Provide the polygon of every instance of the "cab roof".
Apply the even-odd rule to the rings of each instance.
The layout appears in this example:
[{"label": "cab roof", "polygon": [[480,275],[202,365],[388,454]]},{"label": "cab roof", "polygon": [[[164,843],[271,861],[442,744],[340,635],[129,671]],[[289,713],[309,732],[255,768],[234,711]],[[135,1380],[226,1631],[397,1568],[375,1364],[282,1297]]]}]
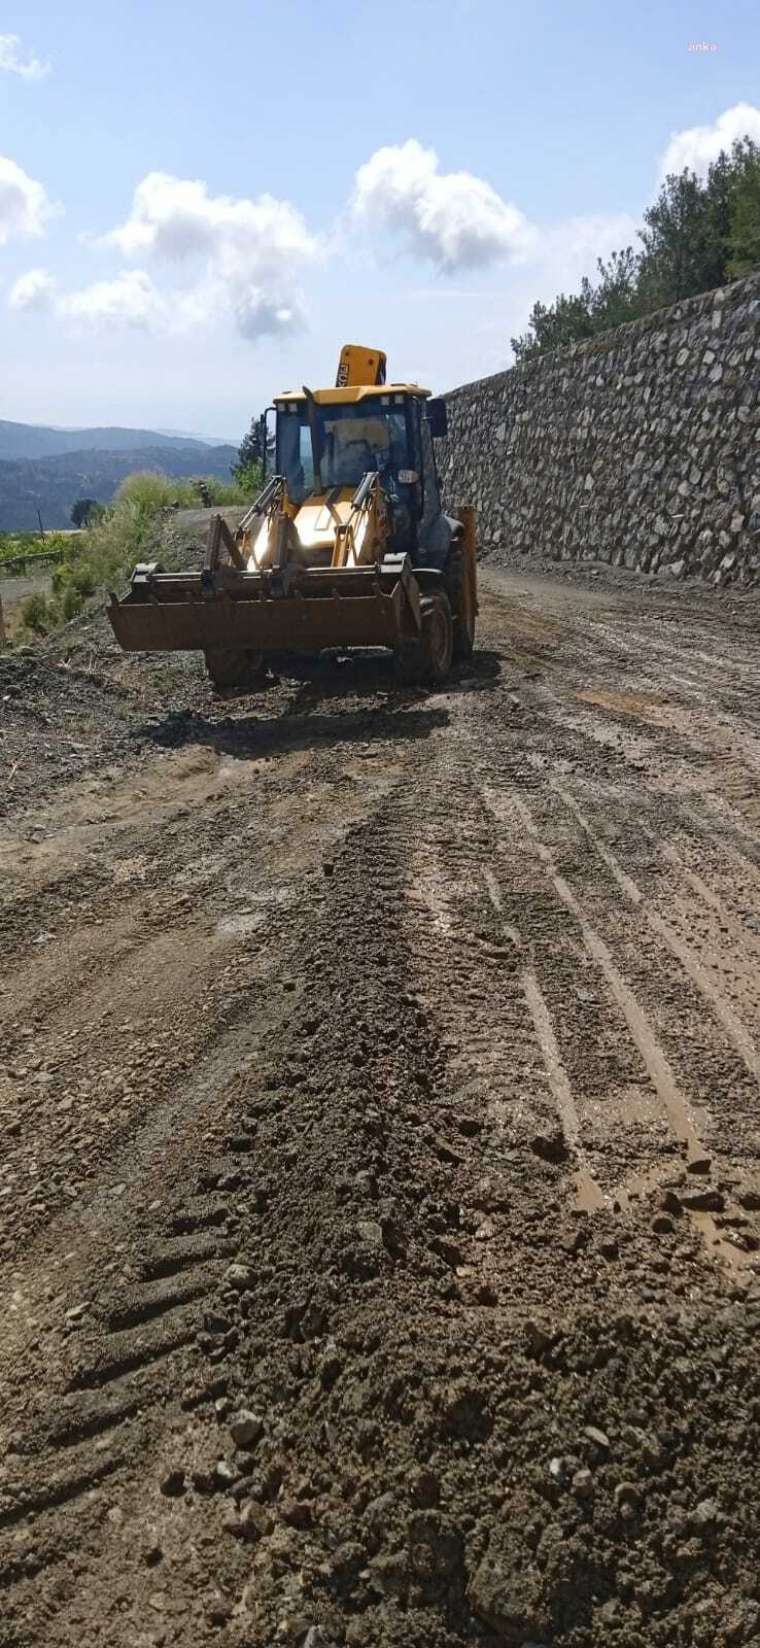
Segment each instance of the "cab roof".
[{"label": "cab roof", "polygon": [[[359,385],[311,390],[316,403],[321,405],[356,404],[367,398],[401,396],[425,398],[431,396],[431,391],[419,385],[411,383],[388,383],[381,385]],[[283,391],[275,396],[275,405],[304,402],[307,398],[304,389]]]}]

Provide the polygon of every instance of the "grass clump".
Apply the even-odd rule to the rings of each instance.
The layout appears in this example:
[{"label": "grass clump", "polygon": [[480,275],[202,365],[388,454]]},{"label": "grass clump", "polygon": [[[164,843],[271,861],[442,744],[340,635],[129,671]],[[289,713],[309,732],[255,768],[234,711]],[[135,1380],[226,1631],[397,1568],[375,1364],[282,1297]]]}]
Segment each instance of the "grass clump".
[{"label": "grass clump", "polygon": [[52,581],[52,594],[34,591],[21,602],[19,608],[19,625],[17,638],[22,644],[32,639],[42,637],[78,616],[83,609],[87,598],[94,594],[96,586],[90,568],[83,566],[57,568]]},{"label": "grass clump", "polygon": [[56,604],[42,592],[33,592],[21,602],[20,609],[22,631],[31,636],[40,637],[48,633],[57,620]]},{"label": "grass clump", "polygon": [[250,500],[248,490],[235,481],[223,482],[212,476],[206,479],[179,479],[152,472],[138,472],[126,478],[121,484],[111,505],[102,518],[80,535],[71,547],[77,562],[88,566],[96,586],[128,577],[137,561],[149,559],[159,550],[163,561],[167,559],[166,543],[159,543],[161,526],[172,510],[244,504]]},{"label": "grass clump", "polygon": [[112,502],[78,532],[61,536],[61,558],[53,575],[51,596],[32,594],[21,605],[21,639],[43,635],[78,616],[88,599],[104,589],[119,587],[130,577],[136,562],[157,559],[170,569],[180,563],[182,552],[179,541],[173,549],[167,525],[174,510],[222,507],[250,502],[255,492],[255,475],[224,483],[216,477],[179,479],[156,472],[139,472],[124,478]]},{"label": "grass clump", "polygon": [[242,505],[252,500],[256,490],[254,473],[239,480],[224,481],[217,477],[172,478],[157,472],[138,472],[126,478],[121,484],[115,496],[115,506],[127,502],[141,513],[150,515],[162,510],[177,508],[195,509]]}]

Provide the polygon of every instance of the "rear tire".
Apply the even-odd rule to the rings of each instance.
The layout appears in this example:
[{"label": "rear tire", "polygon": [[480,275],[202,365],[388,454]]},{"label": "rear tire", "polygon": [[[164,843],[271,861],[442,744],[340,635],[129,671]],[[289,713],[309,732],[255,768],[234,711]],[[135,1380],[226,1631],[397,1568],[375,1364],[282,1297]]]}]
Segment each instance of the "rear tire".
[{"label": "rear tire", "polygon": [[250,691],[261,685],[266,673],[262,654],[248,649],[211,648],[204,653],[206,670],[215,688],[222,691],[236,690],[243,691]]},{"label": "rear tire", "polygon": [[454,629],[449,598],[443,590],[421,598],[422,627],[419,640],[402,643],[395,656],[396,677],[404,684],[425,684],[436,686],[443,683],[450,672],[453,654]]}]

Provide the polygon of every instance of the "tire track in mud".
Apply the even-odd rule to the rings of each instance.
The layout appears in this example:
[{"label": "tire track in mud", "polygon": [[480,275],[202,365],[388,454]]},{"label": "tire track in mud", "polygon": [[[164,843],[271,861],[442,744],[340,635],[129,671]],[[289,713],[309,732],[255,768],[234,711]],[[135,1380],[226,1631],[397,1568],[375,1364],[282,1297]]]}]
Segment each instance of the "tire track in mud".
[{"label": "tire track in mud", "polygon": [[[94,1243],[106,1251],[122,1251],[125,1276],[120,1285],[106,1274],[79,1275],[75,1284],[82,1302],[65,1311],[64,1330],[48,1330],[43,1353],[48,1377],[30,1400],[19,1390],[17,1430],[11,1436],[0,1504],[0,1584],[6,1588],[27,1581],[33,1594],[45,1569],[70,1561],[75,1547],[96,1541],[103,1514],[94,1491],[113,1479],[121,1481],[141,1458],[155,1451],[166,1426],[166,1408],[176,1411],[181,1393],[192,1407],[204,1301],[213,1296],[222,1270],[236,1252],[234,1208],[240,1161],[251,1140],[236,1133],[227,1138],[228,1154],[198,1168],[199,1128],[210,1125],[218,1132],[224,1103],[222,1070],[232,1052],[235,1061],[252,1057],[257,1040],[247,1029],[229,1036],[227,1050],[218,1047],[196,1077],[198,1117],[193,1117],[189,1091],[180,1110],[188,1157],[172,1163],[172,1179],[189,1182],[165,1210],[165,1187],[161,1182],[161,1142],[154,1123],[148,1127],[152,1137],[137,1146],[145,1161],[131,1164],[131,1175],[145,1199],[151,1187],[158,1193],[145,1217],[136,1243],[128,1216],[90,1214]],[[79,1266],[69,1252],[58,1286]],[[63,1416],[59,1424],[50,1426],[50,1407]]]},{"label": "tire track in mud", "polygon": [[[616,1127],[627,1133],[626,1150],[636,1149],[635,1131],[646,1108],[647,1070],[638,1050],[629,1037],[622,1008],[599,976],[598,961],[583,946],[575,913],[546,884],[544,873],[531,853],[525,853],[525,819],[512,808],[507,819],[503,814],[503,768],[496,768],[490,750],[487,758],[479,757],[476,773],[495,833],[487,882],[506,929],[521,946],[529,967],[525,980],[533,997],[534,1015],[545,1027],[542,1039],[547,1050],[549,1066],[556,1065],[554,1049],[570,1086],[579,1139],[584,1138],[607,1189],[616,1180],[617,1168],[614,1160],[605,1168],[604,1154],[615,1150]],[[601,1103],[608,1125],[601,1157],[594,1135],[598,1130],[592,1115]],[[649,1150],[658,1155],[661,1139],[659,1131]],[[569,1113],[566,1091],[562,1108]],[[534,992],[539,990],[543,1009]]]},{"label": "tire track in mud", "polygon": [[607,944],[590,920],[564,875],[559,873],[552,850],[543,842],[533,816],[524,799],[516,794],[499,795],[486,791],[486,800],[503,829],[521,825],[532,841],[559,902],[575,921],[583,944],[627,1026],[629,1037],[637,1050],[676,1141],[690,1153],[698,1153],[700,1143],[691,1109],[678,1084],[667,1058],[637,997],[617,965]]},{"label": "tire track in mud", "polygon": [[[593,624],[594,643],[601,636],[610,647],[610,656],[625,659],[640,679],[648,679],[658,690],[665,675],[669,687],[679,684],[691,700],[712,712],[714,723],[735,732],[735,717],[724,713],[726,706],[745,715],[753,710],[752,695],[760,666],[760,650],[749,631],[733,638],[733,648],[722,655],[704,651],[691,640],[685,644],[680,635],[660,635],[656,624],[634,626],[624,635],[596,620]],[[750,747],[757,762],[757,740],[750,735]]]},{"label": "tire track in mud", "polygon": [[[732,823],[741,834],[748,828],[756,842],[759,821],[757,776],[760,746],[752,716],[753,696],[748,689],[722,708],[713,695],[703,694],[695,715],[695,686],[704,687],[703,677],[683,682],[683,693],[674,692],[674,643],[651,633],[651,626],[641,633],[638,644],[604,622],[604,612],[570,624],[566,645],[538,650],[520,694],[530,704],[546,736],[572,748],[567,757],[586,767],[594,744],[613,768],[630,766],[626,777],[641,790],[666,798],[680,789],[703,796],[716,809],[722,830]],[[755,655],[750,651],[746,664],[747,679],[756,679]],[[737,646],[746,646],[747,637],[743,634]]]},{"label": "tire track in mud", "polygon": [[[167,946],[174,977],[167,978],[167,1002],[177,982],[177,959],[188,978],[185,1028],[174,1027],[175,1052],[169,1067],[181,1090],[144,1125],[122,1160],[112,1158],[118,1135],[110,1139],[111,1177],[120,1176],[116,1203],[97,1183],[59,1225],[59,1246],[90,1236],[94,1248],[128,1250],[128,1284],[117,1289],[107,1275],[118,1268],[111,1260],[98,1280],[79,1274],[80,1253],[69,1252],[56,1278],[62,1315],[69,1271],[76,1303],[66,1316],[63,1339],[55,1328],[44,1336],[42,1387],[32,1401],[20,1387],[14,1404],[18,1429],[12,1430],[0,1506],[0,1570],[3,1586],[34,1594],[45,1571],[71,1559],[73,1545],[94,1546],[102,1517],[101,1490],[119,1488],[129,1481],[136,1458],[154,1455],[166,1426],[166,1410],[177,1412],[177,1388],[191,1380],[182,1403],[190,1411],[208,1399],[208,1379],[196,1391],[191,1386],[203,1341],[204,1306],[235,1251],[235,1203],[252,1137],[238,1128],[228,1135],[225,1156],[211,1162],[197,1130],[205,1124],[217,1136],[231,1067],[255,1064],[264,1024],[272,1015],[272,992],[285,1015],[292,1010],[287,977],[288,953],[310,912],[309,874],[321,875],[319,809],[306,800],[308,824],[316,819],[306,853],[291,842],[297,861],[299,900],[268,899],[269,934],[208,945],[202,926],[149,939],[149,945]],[[99,1036],[101,1061],[116,1059],[101,1025],[97,997],[126,1002],[125,983],[146,960],[138,936],[113,967],[113,934],[101,950],[112,966],[92,989],[88,961],[72,981],[84,993],[92,1035]],[[45,1311],[43,1286],[25,1283],[5,1338],[4,1355],[22,1356]],[[172,1151],[172,1181],[196,1179],[194,1195],[183,1192],[167,1217],[160,1162],[178,1124],[186,1135],[178,1159]],[[48,1038],[71,1013],[71,973],[38,1017],[37,1035]],[[258,909],[267,872],[266,854],[251,866]],[[225,901],[246,899],[238,867],[233,891],[221,880]],[[51,1404],[65,1411],[65,1423],[56,1431],[46,1418]],[[194,932],[205,941],[200,973],[191,951]],[[142,1203],[143,1231],[135,1249],[131,1225]],[[69,1138],[71,1101],[68,1096],[58,1137]],[[151,1033],[139,1015],[120,1030]],[[386,774],[366,785],[369,798],[389,782]],[[356,807],[353,799],[338,824],[341,835]],[[278,875],[288,875],[288,852],[277,856]],[[52,1161],[61,1148],[47,1127]],[[151,1225],[164,1231],[164,1240],[150,1239]],[[211,905],[212,929],[224,926]],[[335,841],[335,818],[330,819],[328,841]],[[115,1240],[122,1226],[127,1242]],[[18,1621],[8,1641],[17,1641]],[[29,1600],[19,1602],[20,1618]]]},{"label": "tire track in mud", "polygon": [[[576,1173],[578,1204],[588,1211],[604,1206],[604,1196],[590,1169],[581,1136],[581,1128],[573,1090],[562,1060],[549,1007],[533,967],[524,967],[521,976],[521,985],[544,1061],[547,1076],[553,1093],[561,1131],[578,1164]],[[502,922],[505,935],[517,948],[523,948],[523,940],[515,926],[503,918],[503,901],[497,879],[492,869],[486,867],[484,875],[490,899]]]},{"label": "tire track in mud", "polygon": [[[753,1031],[757,1018],[756,962],[752,932],[758,891],[753,858],[757,839],[746,826],[722,812],[695,810],[687,787],[667,787],[656,781],[661,761],[653,750],[642,776],[630,772],[621,751],[608,745],[601,773],[589,762],[566,707],[569,683],[557,683],[529,688],[542,720],[555,706],[561,735],[555,743],[554,775],[537,764],[529,792],[525,790],[525,769],[509,772],[514,787],[532,798],[540,796],[539,817],[559,855],[558,864],[583,903],[590,895],[596,923],[603,912],[601,931],[627,971],[633,961],[638,993],[660,1035],[683,1092],[708,1109],[707,1146],[723,1157],[729,1178],[736,1165],[753,1178],[758,1136],[757,1047]],[[723,892],[735,913],[731,919],[738,946],[727,946],[719,921],[695,922],[693,908],[673,887],[673,876],[661,872],[672,838],[679,839]],[[605,876],[591,870],[557,815],[557,807],[542,787],[545,776],[564,801],[575,796],[594,822],[589,841],[614,885],[605,893]],[[615,891],[646,922],[659,945],[653,952],[634,922],[616,907]],[[724,775],[717,735],[713,788],[718,796]],[[675,965],[666,969],[657,951],[667,948]],[[641,967],[644,957],[661,987],[653,993],[653,979]],[[735,868],[726,874],[726,861],[741,872],[739,898]],[[740,726],[732,734],[737,745],[742,737]],[[506,751],[504,768],[515,767]]]},{"label": "tire track in mud", "polygon": [[587,835],[618,886],[634,909],[642,908],[646,920],[654,932],[668,948],[713,1010],[756,1082],[760,1085],[760,1056],[754,1039],[708,971],[690,943],[654,908],[647,901],[645,895],[608,847],[568,791],[557,784],[556,793]]},{"label": "tire track in mud", "polygon": [[[753,1037],[726,994],[713,957],[700,958],[686,935],[675,930],[672,903],[666,903],[667,916],[655,909],[618,862],[606,843],[607,823],[588,834],[585,818],[572,815],[592,843],[613,886],[604,890],[604,877],[590,870],[557,815],[557,803],[569,808],[567,778],[553,779],[537,762],[527,790],[524,758],[516,769],[513,754],[505,747],[500,770],[495,765],[493,748],[480,761],[487,801],[510,808],[505,819],[516,839],[527,828],[552,878],[555,895],[579,923],[584,948],[602,972],[607,989],[622,1012],[626,1031],[638,1050],[675,1142],[693,1159],[704,1154],[703,1139],[723,1156],[729,1176],[737,1158],[741,1172],[755,1156],[758,1120],[757,1053]],[[625,1183],[652,1182],[651,1170],[662,1157],[663,1141],[638,1073],[619,1091],[618,1122],[628,1134],[625,1154],[630,1155],[631,1121],[637,1111],[644,1137],[656,1125],[638,1173],[628,1171],[617,1192],[625,1194]],[[631,924],[620,919],[619,892],[642,915],[662,948],[668,948],[674,967],[667,967]],[[581,766],[578,749],[560,708],[562,735],[555,750],[554,770],[574,776]],[[733,1264],[737,1259],[732,1229],[728,1248],[713,1220],[700,1211],[697,1220],[713,1249]],[[685,822],[677,799],[644,793],[645,815]],[[561,1057],[562,1020],[567,1021],[567,998],[554,1006],[550,990],[552,1034],[557,1020],[557,1047]],[[615,797],[614,771],[620,760],[615,754],[605,762],[604,785],[608,796]],[[582,1082],[585,1093],[594,1088],[595,1047],[591,1046]],[[718,1092],[731,1092],[731,1122],[714,1107]],[[534,902],[526,923],[533,943],[542,925]],[[509,898],[509,925],[514,932],[520,926],[519,901]],[[503,746],[503,735],[489,716],[489,733],[495,746]],[[540,832],[525,802],[528,797],[532,808],[539,798]],[[588,1124],[588,1103],[580,1096],[575,1109]],[[682,1025],[688,1024],[687,1058],[682,1049]],[[632,841],[639,826],[635,816],[627,821]],[[659,991],[652,993],[651,969],[661,979]],[[635,995],[626,977],[633,961]],[[586,806],[590,775],[585,775],[582,796]],[[717,1208],[725,1206],[722,1190],[714,1193]],[[605,816],[615,816],[620,806],[613,800]],[[545,826],[555,847],[548,848],[542,836]],[[598,779],[591,779],[596,803],[600,794]],[[590,891],[594,915],[589,917],[585,904]],[[746,1239],[750,1253],[757,1238],[748,1231]],[[690,986],[697,990],[704,1004],[701,1012]],[[710,1025],[717,1018],[721,1035],[711,1034]],[[704,1074],[712,1068],[711,1086],[705,1089]],[[747,979],[745,1009],[753,996]],[[610,1092],[603,1094],[609,1122]],[[512,781],[505,804],[504,779]],[[616,1176],[602,1173],[611,1189]],[[545,697],[540,693],[542,718],[546,715]],[[738,1209],[736,1224],[748,1222]],[[556,984],[557,956],[552,963]],[[651,855],[651,833],[645,845]],[[734,1223],[729,1212],[724,1224]],[[673,1036],[673,1018],[679,1029]]]},{"label": "tire track in mud", "polygon": [[[426,989],[433,1001],[435,975],[450,976],[449,1014],[455,1030],[461,1013],[467,1018],[460,1028],[467,1054],[457,1050],[449,1061],[449,1078],[465,1099],[479,1088],[489,1093],[488,1114],[499,1118],[502,1141],[520,1150],[522,1175],[531,1147],[561,1159],[567,1151],[574,1166],[560,1204],[560,1216],[630,1205],[629,1197],[665,1181],[686,1161],[705,1155],[687,1094],[681,1087],[645,1011],[563,877],[555,875],[552,856],[541,840],[523,799],[483,785],[479,811],[470,782],[452,795],[457,832],[427,830],[415,861],[414,890],[417,942],[421,939]],[[553,899],[526,885],[525,851],[520,869],[515,862],[516,843],[527,835],[537,846],[538,856],[553,883]],[[567,1012],[573,986],[563,988],[563,950],[574,980],[579,976],[575,931],[597,978],[577,994],[579,1012]],[[699,1236],[733,1266],[737,1257],[706,1210],[693,1218]],[[483,878],[506,948],[483,938],[483,913],[477,909],[477,877]],[[472,1024],[474,1003],[489,1032],[481,1037]],[[479,983],[467,990],[467,966],[475,962]],[[568,1050],[579,1086],[575,1092],[561,1044]],[[522,1010],[519,1038],[509,1034],[517,1020],[517,1002]],[[600,1045],[606,1042],[613,1056],[600,1063]],[[588,1026],[588,1005],[595,1008],[595,1024]],[[610,1089],[610,1077],[619,1090],[616,1104]],[[595,1115],[588,1095],[599,1093]],[[432,921],[427,930],[419,917],[426,912]],[[504,832],[512,842],[505,854]],[[511,1166],[508,1151],[500,1164]],[[484,1162],[489,1160],[484,1133]],[[463,748],[461,766],[469,765]]]},{"label": "tire track in mud", "polygon": [[[15,882],[9,872],[5,889],[9,939],[21,927],[27,948],[0,997],[0,1031],[4,1036],[4,1060],[0,1057],[0,1113],[4,1112],[6,1148],[0,1171],[0,1217],[15,1210],[5,1236],[5,1252],[11,1253],[21,1214],[29,1231],[40,1228],[54,1211],[82,1196],[92,1178],[93,1157],[121,1148],[139,1105],[154,1102],[172,1079],[181,1083],[218,1034],[230,1001],[245,985],[238,963],[241,941],[253,940],[242,966],[255,986],[254,955],[267,956],[267,927],[276,915],[278,931],[295,919],[304,873],[314,874],[321,853],[334,850],[352,817],[388,783],[388,773],[367,772],[363,790],[353,781],[336,816],[333,790],[348,777],[346,751],[324,751],[314,762],[304,797],[304,819],[298,830],[280,828],[288,819],[290,795],[265,768],[203,750],[162,760],[158,773],[144,772],[129,814],[132,780],[111,787],[101,806],[119,815],[107,848],[119,866],[138,846],[155,866],[151,881],[90,887],[85,908],[79,905],[80,830],[88,841],[93,830],[68,792],[39,814],[48,839],[29,850],[45,875],[55,852],[56,831],[61,827],[69,878],[77,899],[66,921],[30,943],[39,915],[28,895],[30,870],[23,864]],[[17,1200],[27,1175],[29,1118],[36,1112],[44,1122],[34,1175],[44,1187],[38,1200]],[[251,813],[250,796],[256,773],[264,811]],[[299,750],[285,762],[294,781],[306,758]],[[204,819],[200,842],[195,824]]]},{"label": "tire track in mud", "polygon": [[[109,1336],[100,1355],[82,1362],[73,1376],[74,1387],[88,1394],[106,1385],[111,1388],[114,1382],[129,1379],[131,1370],[125,1363],[134,1360],[136,1369],[138,1355],[142,1367],[156,1354],[166,1353],[163,1321],[153,1338],[150,1330],[142,1333],[136,1350],[131,1350],[132,1336],[124,1340],[117,1330],[116,1337],[120,1342],[115,1356],[113,1350],[113,1335]],[[369,878],[373,903],[382,910],[392,910],[399,897],[397,872],[393,872],[390,867],[398,858],[397,831],[389,839],[376,819],[370,829],[362,833],[366,844],[364,851],[373,864]],[[349,1131],[344,1137],[348,1150],[340,1150],[337,1155],[328,1154],[332,1172],[326,1182],[333,1180],[339,1164],[345,1169],[353,1156],[355,1167],[362,1163],[366,1139],[371,1141],[374,1173],[383,1174],[385,1150],[390,1146],[395,1151],[400,1143],[391,1134],[384,1138],[385,1131],[371,1115],[363,1114],[357,1118],[358,1130],[350,1112],[343,1119],[342,1130],[348,1125]],[[262,1131],[273,1125],[267,1120],[271,1112],[275,1131],[282,1131],[277,1120],[283,1101],[277,1097],[277,1083],[263,1072],[260,1079],[271,1098],[254,1099],[251,1106]],[[325,935],[320,946],[318,933],[308,944],[310,969],[316,970],[325,965],[325,959],[319,960],[320,953],[335,970],[335,914],[327,921]],[[303,1016],[296,1032],[285,1040],[284,1055],[287,1064],[286,1081],[300,1086],[305,1079],[300,1072],[303,1023]],[[253,1189],[258,1176],[250,1173],[251,1151],[241,1147],[239,1161],[242,1167],[234,1185],[237,1201]],[[366,897],[366,889],[362,882],[357,890],[355,873],[350,879],[350,888],[334,888],[338,903],[349,917],[355,911],[358,900]],[[299,1250],[292,1233],[279,1247],[280,1270],[286,1276]],[[366,1270],[369,1279],[376,1265],[370,1249],[363,1256],[361,1245],[347,1273],[350,1278],[354,1266],[360,1279]],[[203,1171],[202,1179],[207,1182],[211,1176],[220,1186],[230,1177],[224,1163]],[[355,1045],[349,1041],[345,1054],[353,1082],[361,1079],[361,1068],[355,1063]],[[210,1352],[212,1362],[226,1359],[233,1347],[218,1342]],[[93,1484],[77,1476],[71,1480],[71,1495],[66,1494],[67,1503],[73,1492],[88,1492]],[[433,1261],[436,1276],[447,1272],[447,1263],[431,1250],[428,1262]],[[111,1321],[118,1329],[124,1315],[123,1303]],[[178,1337],[177,1348],[185,1333],[184,1321],[181,1317],[176,1332]],[[366,948],[366,938],[360,940],[358,964],[367,959],[362,953]],[[58,1483],[53,1481],[50,1492],[51,1503],[57,1499]],[[396,957],[391,956],[380,960],[381,967],[395,964]],[[299,1201],[298,1206],[298,1223],[302,1224],[305,1203]],[[307,961],[304,955],[294,958],[293,965],[300,968]],[[285,1196],[287,1214],[291,1213],[293,1205],[286,1189]],[[245,1103],[238,1113],[238,1126],[245,1120]],[[337,979],[343,978],[343,963],[340,959],[337,964]],[[305,1011],[306,1021],[311,1025],[307,1034],[313,1034],[310,1009]],[[447,1169],[441,1161],[438,1172],[445,1179]],[[201,1389],[200,1398],[208,1401],[209,1391]],[[322,1176],[321,1170],[314,1184],[321,1188]],[[96,1595],[103,1580],[94,1579]],[[437,1160],[437,1146],[431,1152],[433,1162]],[[357,1141],[352,1136],[357,1130],[359,1150],[357,1159]],[[367,1004],[368,1013],[372,1011],[371,997]],[[277,1192],[273,1186],[272,1194],[276,1204]],[[429,1169],[424,1177],[430,1182],[431,1176]],[[382,944],[383,940],[379,933],[376,943]],[[278,1054],[272,1046],[272,1055],[276,1059]],[[359,973],[359,985],[361,994],[362,977]],[[254,1190],[254,1201],[261,1192]],[[341,1045],[345,1037],[345,1028],[341,1036]],[[331,1059],[329,1069],[333,1071],[334,1063]],[[162,1261],[161,1268],[163,1274],[166,1261]],[[229,1311],[229,1301],[222,1307]],[[407,1005],[406,1016],[412,1010]],[[402,980],[398,980],[399,987],[403,988]],[[139,1307],[129,1305],[130,1311]],[[346,957],[349,968],[352,961]],[[172,1377],[178,1377],[175,1368]],[[324,1158],[324,1145],[321,1154]]]}]

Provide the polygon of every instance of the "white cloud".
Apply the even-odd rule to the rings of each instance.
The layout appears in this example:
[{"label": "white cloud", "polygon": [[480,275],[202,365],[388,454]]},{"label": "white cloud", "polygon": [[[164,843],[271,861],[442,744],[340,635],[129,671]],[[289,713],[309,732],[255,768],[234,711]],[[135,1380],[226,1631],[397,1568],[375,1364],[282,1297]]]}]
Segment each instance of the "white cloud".
[{"label": "white cloud", "polygon": [[172,334],[192,332],[207,323],[228,317],[246,340],[289,333],[302,324],[302,306],[297,287],[298,274],[319,255],[319,245],[294,207],[267,194],[253,200],[210,195],[205,183],[153,173],[144,178],[136,190],[129,219],[102,239],[101,244],[175,271],[173,285],[161,288],[145,269],[123,270],[112,279],[97,281],[75,291],[57,295],[43,271],[32,271],[17,283],[10,300],[14,308],[51,308],[64,319],[81,323],[130,325]]},{"label": "white cloud", "polygon": [[136,189],[130,218],[106,238],[128,255],[154,252],[166,258],[181,260],[194,255],[235,251],[239,255],[260,256],[267,244],[276,242],[281,252],[300,255],[311,250],[313,243],[298,212],[288,203],[265,194],[254,200],[209,195],[206,184],[197,180],[182,180],[160,172],[146,175]]},{"label": "white cloud", "polygon": [[504,200],[488,182],[467,172],[441,173],[437,154],[412,138],[402,144],[380,148],[357,170],[351,211],[357,222],[397,233],[407,250],[447,272],[478,268],[499,262],[519,260],[530,252],[535,233],[522,212]]},{"label": "white cloud", "polygon": [[606,261],[613,251],[638,244],[638,219],[627,213],[591,214],[567,219],[541,233],[537,249],[539,276],[544,285],[554,284],[555,291],[575,291],[582,277],[596,278],[598,257]]},{"label": "white cloud", "polygon": [[125,270],[112,279],[98,281],[68,292],[60,292],[55,278],[44,268],[35,268],[20,277],[11,289],[8,300],[9,306],[16,310],[39,313],[49,311],[65,321],[94,328],[101,326],[149,329],[162,325],[167,321],[167,305],[148,274],[140,270]]},{"label": "white cloud", "polygon": [[194,279],[176,294],[168,323],[175,327],[195,324],[228,314],[245,339],[292,331],[302,322],[302,305],[298,291],[299,274],[319,256],[319,244],[294,206],[266,194],[254,199],[211,195],[203,181],[181,179],[156,171],[146,176],[136,189],[129,218],[104,238],[105,245],[115,246],[128,257],[149,257],[158,263],[186,268]]},{"label": "white cloud", "polygon": [[704,177],[710,164],[716,160],[722,151],[729,152],[734,141],[746,137],[760,143],[760,108],[746,103],[739,103],[724,111],[712,125],[697,126],[672,134],[660,164],[660,180],[671,174],[678,174],[687,168]]},{"label": "white cloud", "polygon": [[56,286],[55,278],[43,268],[35,268],[18,278],[12,288],[8,299],[11,309],[42,311],[52,307]]},{"label": "white cloud", "polygon": [[0,34],[0,72],[4,71],[15,74],[26,80],[36,80],[45,76],[49,71],[49,64],[25,53],[20,38],[14,34]]},{"label": "white cloud", "polygon": [[56,299],[55,310],[65,318],[91,324],[116,324],[140,328],[150,328],[165,317],[165,304],[148,274],[140,270],[121,271],[114,279],[95,282],[79,290],[67,293]]},{"label": "white cloud", "polygon": [[14,236],[37,236],[43,234],[46,223],[55,210],[50,201],[42,184],[31,178],[11,159],[0,155],[0,246]]}]

